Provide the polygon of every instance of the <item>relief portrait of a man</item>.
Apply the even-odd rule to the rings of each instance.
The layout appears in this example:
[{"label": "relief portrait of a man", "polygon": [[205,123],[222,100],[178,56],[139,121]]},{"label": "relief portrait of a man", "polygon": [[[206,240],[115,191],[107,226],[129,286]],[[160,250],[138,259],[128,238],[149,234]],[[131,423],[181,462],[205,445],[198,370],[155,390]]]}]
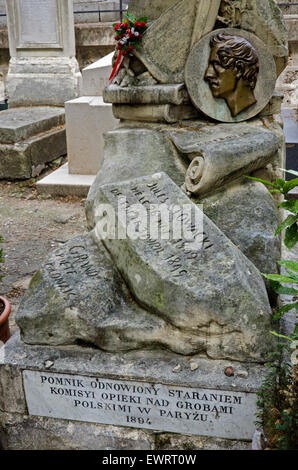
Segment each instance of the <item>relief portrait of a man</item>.
[{"label": "relief portrait of a man", "polygon": [[257,52],[251,43],[245,38],[238,36],[233,36],[222,33],[217,34],[219,35],[213,37],[210,42],[211,49],[208,67],[204,78],[208,82],[214,98],[221,98],[225,100],[230,110],[232,116],[235,117],[243,111],[257,102],[254,92],[256,86],[259,70],[259,60]]}]

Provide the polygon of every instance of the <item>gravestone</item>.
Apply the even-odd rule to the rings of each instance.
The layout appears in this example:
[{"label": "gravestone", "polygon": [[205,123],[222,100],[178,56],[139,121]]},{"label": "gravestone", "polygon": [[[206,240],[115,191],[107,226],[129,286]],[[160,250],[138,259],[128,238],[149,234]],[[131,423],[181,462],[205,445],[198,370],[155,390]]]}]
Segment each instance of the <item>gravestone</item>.
[{"label": "gravestone", "polygon": [[75,46],[73,12],[73,2],[69,0],[13,0],[7,2],[7,8],[10,52],[11,57],[7,79],[7,86],[9,98],[9,106],[45,105],[63,106],[64,102],[77,96],[79,92],[81,77],[75,55]]},{"label": "gravestone", "polygon": [[[75,48],[72,0],[61,0],[40,1],[32,0],[8,0],[7,5],[10,56],[11,56],[7,78],[7,86],[9,110],[1,112],[0,149],[0,177],[7,179],[25,179],[37,176],[45,168],[47,163],[66,154],[65,115],[63,108],[65,101],[76,96],[79,92],[81,76],[75,56]],[[18,137],[10,141],[10,130],[13,126]],[[21,131],[25,123],[25,129],[31,129],[26,137]],[[27,125],[32,120],[32,125]]]},{"label": "gravestone", "polygon": [[37,187],[39,193],[63,196],[72,195],[82,197],[86,197],[102,162],[104,143],[103,133],[114,128],[118,123],[112,112],[112,105],[104,102],[102,96],[103,89],[108,83],[108,79],[112,70],[112,52],[106,56],[82,70],[82,96],[69,101],[65,102],[66,122],[66,135],[68,162],[38,182]]},{"label": "gravestone", "polygon": [[[274,179],[284,164],[284,138],[280,116],[280,97],[274,91],[275,80],[284,65],[287,47],[279,8],[270,0],[245,2],[176,0],[172,2],[132,2],[133,13],[147,13],[150,22],[138,50],[127,56],[115,81],[104,89],[103,99],[113,105],[114,116],[121,119],[117,128],[106,133],[103,161],[86,201],[86,215],[89,233],[68,242],[51,254],[35,276],[19,307],[17,321],[21,331],[6,344],[0,364],[0,407],[4,412],[2,423],[7,448],[17,447],[11,429],[18,429],[18,435],[26,434],[27,448],[57,448],[57,435],[64,448],[160,449],[165,442],[175,442],[174,448],[180,449],[185,441],[193,448],[250,449],[256,418],[257,392],[267,371],[265,363],[274,348],[275,338],[271,334],[272,310],[277,302],[261,273],[277,272],[277,262],[280,257],[280,240],[274,235],[280,220],[272,195],[260,183],[249,181],[246,176],[254,175]],[[37,441],[34,431],[43,428],[43,437]],[[88,441],[90,433],[98,436],[97,443]],[[197,99],[201,89],[206,91],[204,100]],[[256,18],[256,29],[252,31],[252,18]],[[15,399],[5,399],[9,392]]]}]

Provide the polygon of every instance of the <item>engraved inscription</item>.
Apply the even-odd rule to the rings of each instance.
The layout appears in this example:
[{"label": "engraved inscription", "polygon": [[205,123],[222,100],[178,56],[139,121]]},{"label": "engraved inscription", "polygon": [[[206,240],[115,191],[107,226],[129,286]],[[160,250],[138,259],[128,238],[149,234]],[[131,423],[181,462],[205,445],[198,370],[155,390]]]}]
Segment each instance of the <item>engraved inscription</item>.
[{"label": "engraved inscription", "polygon": [[181,387],[181,386],[129,381],[112,380],[104,378],[80,376],[73,376],[44,372],[24,371],[24,381],[26,397],[30,414],[42,416],[49,416],[66,419],[168,431],[201,435],[212,435],[220,437],[251,438],[254,428],[254,417],[256,397],[254,393],[248,393]]},{"label": "engraved inscription", "polygon": [[[64,251],[56,254],[56,259],[45,264],[45,268],[54,285],[70,300],[76,297],[79,293],[74,287],[74,280],[79,276],[95,277],[99,275],[99,269],[91,263],[87,250],[83,245],[79,245],[70,247],[66,255]],[[77,283],[75,280],[75,287]]]},{"label": "engraved inscription", "polygon": [[20,28],[20,39],[21,45],[45,44],[56,45],[59,43],[59,36],[57,22],[57,17],[58,13],[57,8],[57,0],[19,0]]},{"label": "engraved inscription", "polygon": [[[121,198],[122,203],[117,205],[126,213],[124,218],[122,214],[122,219],[127,223],[139,218],[139,214],[134,209],[135,205],[138,204],[144,207],[143,222],[138,225],[140,240],[144,240],[151,249],[163,262],[169,269],[169,274],[176,278],[188,275],[187,263],[197,259],[202,256],[202,252],[205,252],[213,246],[210,236],[196,223],[191,212],[187,213],[184,208],[178,205],[168,204],[169,199],[163,186],[158,181],[145,185],[149,189],[149,193],[143,187],[136,184],[131,189],[131,194],[129,191],[121,192],[118,188],[110,189],[111,193],[114,197]],[[156,217],[155,238],[152,234],[152,225],[148,226],[148,220],[152,220],[154,214]],[[177,232],[177,228],[186,230],[191,239],[185,240],[182,236],[182,232]],[[201,242],[199,249],[193,249],[190,242],[195,243],[197,241]]]}]

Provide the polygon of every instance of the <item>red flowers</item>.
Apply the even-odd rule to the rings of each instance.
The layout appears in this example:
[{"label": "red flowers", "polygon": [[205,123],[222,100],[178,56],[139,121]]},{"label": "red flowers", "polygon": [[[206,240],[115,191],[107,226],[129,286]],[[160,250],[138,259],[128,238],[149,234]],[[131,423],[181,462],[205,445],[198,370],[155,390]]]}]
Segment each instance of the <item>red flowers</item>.
[{"label": "red flowers", "polygon": [[142,18],[138,20],[131,14],[127,13],[126,17],[123,23],[114,24],[114,30],[116,34],[114,39],[118,42],[117,46],[117,50],[127,53],[131,53],[134,49],[139,47],[139,42],[141,38],[147,27],[147,18]]}]

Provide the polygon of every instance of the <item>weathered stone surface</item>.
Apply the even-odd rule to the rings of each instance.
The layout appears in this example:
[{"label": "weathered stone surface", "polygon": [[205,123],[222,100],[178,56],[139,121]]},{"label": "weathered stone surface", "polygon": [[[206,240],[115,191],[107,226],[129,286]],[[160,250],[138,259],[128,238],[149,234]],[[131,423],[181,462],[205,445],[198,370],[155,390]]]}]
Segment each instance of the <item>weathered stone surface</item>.
[{"label": "weathered stone surface", "polygon": [[1,112],[0,117],[0,144],[10,144],[19,142],[40,133],[65,124],[65,112],[62,108],[45,106],[43,107],[28,107],[13,109],[9,109]]},{"label": "weathered stone surface", "polygon": [[11,58],[7,78],[7,87],[10,106],[50,105],[55,106],[63,106],[65,101],[72,99],[79,95],[81,83],[81,76],[78,63],[75,57],[75,43],[73,5],[73,0],[59,0],[59,5],[56,0],[50,0],[42,3],[37,0],[12,0],[7,3],[8,26],[10,54]]},{"label": "weathered stone surface", "polygon": [[208,438],[201,436],[196,437],[194,436],[181,436],[176,434],[162,433],[157,436],[156,443],[156,449],[161,450],[168,451],[181,450],[179,451],[204,450],[251,450],[251,442],[230,440],[231,439]]},{"label": "weathered stone surface", "polygon": [[7,90],[9,98],[9,103],[11,107],[18,106],[40,106],[44,105],[55,106],[64,106],[65,101],[73,99],[80,95],[80,91],[82,78],[75,57],[68,58],[60,57],[31,57],[27,58],[11,58],[7,80]]},{"label": "weathered stone surface", "polygon": [[192,354],[202,349],[202,341],[190,332],[180,330],[158,317],[144,310],[131,300],[130,294],[102,245],[96,247],[89,234],[70,241],[62,248],[53,254],[48,261],[35,276],[21,303],[17,316],[17,322],[21,330],[23,339],[26,343],[59,345],[74,344],[80,340],[108,351],[123,351],[147,347],[165,347],[182,354]]},{"label": "weathered stone surface", "polygon": [[129,11],[133,14],[138,18],[145,16],[148,18],[148,21],[156,20],[159,16],[178,0],[151,0],[149,3],[148,0],[131,0],[129,3]]},{"label": "weathered stone surface", "polygon": [[[21,371],[16,364],[13,365],[5,362],[4,347],[1,347],[0,352],[0,369],[1,373],[0,386],[0,418],[1,416],[1,412],[8,410],[13,413],[26,413],[27,407],[24,393],[22,376]],[[23,352],[23,360],[26,356]]]},{"label": "weathered stone surface", "polygon": [[148,29],[143,36],[140,49],[134,52],[137,57],[144,63],[150,72],[156,79],[162,83],[179,83],[183,81],[185,64],[192,45],[204,35],[213,29],[215,22],[220,2],[217,0],[178,0],[155,21]]},{"label": "weathered stone surface", "polygon": [[102,97],[98,96],[82,96],[82,97],[69,101],[65,103],[66,121],[67,149],[69,168],[70,174],[89,175],[96,175],[100,167],[102,160],[104,144],[103,133],[116,127],[118,122],[113,116],[111,104],[104,103]]},{"label": "weathered stone surface", "polygon": [[275,57],[278,76],[286,66],[288,53],[287,40],[287,33],[281,10],[274,0],[238,0],[237,2],[232,0],[223,0],[219,12],[218,21],[226,26],[231,28],[238,27],[256,34],[267,46],[269,50]]},{"label": "weathered stone surface", "polygon": [[169,132],[170,137],[180,153],[188,157],[191,162],[186,174],[185,186],[187,191],[193,194],[202,195],[213,191],[234,179],[244,174],[248,174],[259,168],[263,168],[277,156],[279,140],[273,132],[245,124],[233,124],[235,125],[199,126],[197,130],[183,129]]},{"label": "weathered stone surface", "polygon": [[103,90],[108,84],[109,80],[112,70],[112,59],[115,53],[113,52],[91,64],[83,69],[82,74],[83,81],[82,88],[82,96],[102,96]]},{"label": "weathered stone surface", "polygon": [[[194,389],[186,386],[180,387],[158,383],[106,379],[90,376],[62,374],[56,372],[23,370],[23,376],[26,399],[30,415],[85,422],[91,422],[136,428],[137,427],[154,431],[165,431],[176,432],[178,427],[180,434],[203,435],[237,439],[251,439],[255,429],[253,422],[256,408],[256,395],[252,393],[247,394],[239,391],[234,394],[218,394],[217,390],[209,389]],[[219,403],[228,403],[232,406],[223,406]],[[215,424],[214,420],[217,413],[219,415]],[[126,401],[121,393],[125,391]],[[193,408],[194,412],[184,411]],[[202,414],[196,413],[201,410]]]},{"label": "weathered stone surface", "polygon": [[[251,118],[257,115],[268,103],[274,92],[276,80],[276,65],[273,56],[257,36],[247,31],[234,28],[227,28],[213,31],[202,38],[192,49],[188,57],[185,69],[185,82],[191,99],[194,105],[201,111],[208,116],[219,121],[226,122],[240,122]],[[214,98],[212,90],[206,76],[209,64],[211,49],[210,40],[222,32],[231,36],[243,37],[253,46],[257,53],[259,61],[259,70],[256,85],[253,91],[253,95],[255,100],[252,105],[239,111],[236,115],[232,115],[232,111],[228,105],[226,99],[220,98]],[[215,75],[214,79],[219,80]]]},{"label": "weathered stone surface", "polygon": [[0,428],[0,436],[3,450],[152,450],[155,437],[149,435],[142,430],[122,428],[118,427],[98,424],[78,422],[17,414],[3,413],[0,417],[0,426],[2,425],[2,434]]},{"label": "weathered stone surface", "polygon": [[[185,245],[185,240],[170,240],[160,239],[154,244],[145,228],[145,239],[140,228],[142,237],[135,240],[128,232],[125,237],[106,237],[103,242],[111,254],[116,265],[128,284],[131,291],[138,302],[179,328],[192,331],[202,339],[202,347],[210,357],[244,360],[263,361],[271,347],[271,340],[267,334],[271,319],[271,312],[264,283],[259,272],[208,218],[204,215],[204,239],[200,248],[193,248],[194,252]],[[128,206],[144,202],[144,211],[148,204],[166,204],[168,208],[176,205],[181,208],[183,204],[193,204],[166,174],[162,173],[147,177],[99,187],[97,202],[94,208],[94,217],[97,224],[93,233],[96,240],[103,236],[100,231],[103,222],[110,224],[109,213],[102,214],[102,208],[98,203],[109,204],[115,209],[118,229],[123,230],[122,220],[118,212],[118,196],[126,197]],[[202,226],[195,224],[191,234],[195,241],[202,232]]]},{"label": "weathered stone surface", "polygon": [[[191,370],[189,358],[166,351],[141,351],[113,354],[84,347],[29,346],[21,342],[17,333],[7,342],[0,355],[0,384],[7,377],[1,373],[5,369],[13,369],[14,374],[22,383],[22,374],[32,371],[43,376],[61,377],[61,373],[70,378],[75,378],[79,373],[85,377],[92,376],[99,382],[127,381],[132,386],[137,382],[147,382],[167,384],[173,390],[190,387],[192,391],[209,388],[211,383],[215,390],[212,403],[221,402],[223,406],[219,419],[215,419],[212,434],[217,435],[217,424],[224,418],[230,424],[230,417],[246,432],[253,427],[253,416],[243,423],[241,411],[243,403],[238,398],[244,394],[249,398],[253,398],[266,372],[266,368],[258,364],[220,361],[213,361],[196,355],[194,359],[198,366],[196,370]],[[149,431],[65,420],[29,416],[26,411],[14,412],[15,408],[7,398],[7,394],[13,391],[6,388],[3,398],[5,405],[1,421],[2,426],[1,443],[5,449],[46,449],[87,449],[94,448],[129,449],[133,448],[146,449],[161,449],[170,448],[185,449],[186,440],[191,444],[193,449],[216,448],[238,448],[243,448],[245,441],[227,441],[223,439],[212,439],[200,436],[182,436],[178,426],[176,435],[161,433],[157,436]],[[234,377],[227,377],[224,372],[227,366],[233,367]],[[226,406],[233,407],[232,415],[223,411]],[[60,400],[71,400],[71,397],[57,395]],[[215,412],[206,412],[211,421],[215,416]],[[182,415],[184,426],[188,422],[186,415]],[[206,396],[196,403],[202,406]],[[228,423],[226,431],[228,435],[232,429]],[[181,397],[176,400],[182,402],[190,399]],[[177,365],[181,366],[179,373],[175,372]],[[20,441],[19,436],[24,434],[24,440]],[[92,438],[93,434],[97,439],[96,443]],[[184,412],[176,407],[179,412]],[[47,369],[49,362],[51,367]]]},{"label": "weathered stone surface", "polygon": [[115,85],[110,85],[104,89],[103,94],[104,101],[108,103],[125,104],[167,104],[180,105],[189,101],[188,95],[183,83],[173,85],[140,86],[126,87],[122,87]]},{"label": "weathered stone surface", "polygon": [[156,129],[154,126],[149,128],[142,127],[136,128],[123,127],[105,134],[105,145],[102,165],[94,183],[89,192],[86,204],[86,213],[89,230],[95,227],[93,210],[99,187],[104,184],[118,181],[122,181],[136,177],[150,175],[156,172],[163,171],[169,175],[176,184],[183,185],[185,178],[185,174],[188,164],[182,161],[175,147],[168,137],[166,132],[161,132],[158,126]]},{"label": "weathered stone surface", "polygon": [[80,198],[86,198],[89,190],[95,179],[95,175],[78,175],[69,173],[68,164],[66,163],[53,172],[48,175],[37,182],[37,190],[39,194],[49,194],[53,196],[76,196]]},{"label": "weathered stone surface", "polygon": [[115,118],[125,120],[129,120],[153,122],[161,122],[174,123],[184,119],[189,119],[197,117],[198,113],[196,109],[191,105],[179,105],[181,106],[173,105],[121,105],[113,104],[113,113]]},{"label": "weathered stone surface", "polygon": [[204,212],[225,234],[255,265],[261,273],[274,273],[278,271],[277,262],[281,257],[280,251],[281,245],[279,238],[275,236],[275,232],[279,224],[279,217],[277,208],[273,198],[264,185],[260,183],[243,179],[238,183],[232,184],[209,197],[200,198],[199,203],[203,204]]},{"label": "weathered stone surface", "polygon": [[57,158],[66,154],[66,138],[64,125],[58,127],[34,136],[15,144],[0,144],[0,179],[25,179],[37,176],[45,168],[45,164],[54,160]]}]

